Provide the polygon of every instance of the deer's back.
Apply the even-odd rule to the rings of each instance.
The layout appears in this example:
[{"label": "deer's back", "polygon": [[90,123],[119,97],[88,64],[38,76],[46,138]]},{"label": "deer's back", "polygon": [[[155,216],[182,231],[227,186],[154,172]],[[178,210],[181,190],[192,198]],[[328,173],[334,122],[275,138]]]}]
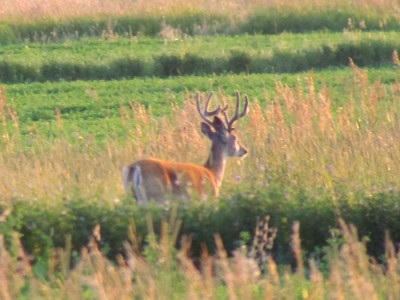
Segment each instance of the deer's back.
[{"label": "deer's back", "polygon": [[159,202],[163,202],[168,195],[177,196],[181,198],[188,198],[192,191],[204,197],[207,195],[207,188],[210,187],[208,191],[217,196],[218,190],[214,175],[210,170],[202,166],[189,163],[183,163],[150,158],[136,161],[129,167],[127,177],[128,182],[132,184],[132,188],[139,202],[146,202],[153,200]]}]

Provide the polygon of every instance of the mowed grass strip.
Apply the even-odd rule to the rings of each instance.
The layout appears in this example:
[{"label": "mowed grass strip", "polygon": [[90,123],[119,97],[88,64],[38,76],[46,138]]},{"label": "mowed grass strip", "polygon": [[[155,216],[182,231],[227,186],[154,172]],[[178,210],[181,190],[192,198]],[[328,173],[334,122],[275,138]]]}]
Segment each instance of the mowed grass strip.
[{"label": "mowed grass strip", "polygon": [[4,59],[21,62],[23,64],[32,64],[55,60],[80,60],[84,62],[102,62],[131,55],[144,60],[152,58],[158,54],[181,54],[189,53],[207,57],[219,57],[229,54],[231,50],[246,51],[249,55],[270,56],[274,52],[291,49],[297,52],[304,52],[308,49],[319,48],[326,46],[334,47],[347,42],[356,44],[366,40],[377,40],[383,43],[392,43],[400,39],[400,33],[396,31],[386,32],[364,32],[360,31],[352,32],[348,31],[339,33],[327,32],[319,32],[300,34],[284,33],[280,35],[248,35],[226,36],[198,36],[192,37],[180,35],[168,38],[159,37],[155,38],[146,37],[118,38],[111,40],[89,38],[78,41],[71,40],[57,43],[48,43],[26,42],[0,46],[0,53]]},{"label": "mowed grass strip", "polygon": [[400,50],[400,36],[398,32],[377,33],[347,32],[341,33],[285,34],[277,36],[246,35],[231,37],[190,37],[173,39],[149,38],[118,39],[114,41],[91,39],[48,44],[30,43],[5,46],[0,48],[0,52],[3,56],[0,62],[0,80],[9,83],[18,82],[72,80],[105,80],[149,76],[164,77],[182,75],[196,75],[242,73],[299,72],[314,68],[319,69],[335,66],[348,65],[350,57],[358,66],[379,66],[392,64],[393,53]]}]

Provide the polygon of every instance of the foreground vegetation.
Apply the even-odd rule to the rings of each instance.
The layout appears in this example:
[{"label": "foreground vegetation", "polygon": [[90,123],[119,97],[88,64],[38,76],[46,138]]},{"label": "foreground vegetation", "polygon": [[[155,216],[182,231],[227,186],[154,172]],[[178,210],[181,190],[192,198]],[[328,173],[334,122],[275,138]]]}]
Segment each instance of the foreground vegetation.
[{"label": "foreground vegetation", "polygon": [[358,227],[360,235],[365,241],[366,251],[380,262],[384,262],[385,246],[385,233],[389,232],[394,241],[399,241],[399,193],[391,191],[372,195],[366,195],[359,192],[352,200],[316,195],[306,191],[294,191],[278,185],[252,193],[245,191],[230,197],[225,196],[217,202],[197,203],[182,205],[173,205],[169,208],[152,207],[139,209],[131,199],[110,201],[101,200],[96,202],[78,198],[67,199],[62,203],[49,203],[20,201],[7,211],[0,228],[8,248],[12,245],[13,239],[17,236],[21,238],[24,248],[32,257],[35,263],[47,265],[45,261],[51,258],[54,249],[69,247],[73,257],[77,260],[80,249],[87,244],[91,236],[91,230],[98,225],[102,228],[102,241],[100,245],[103,253],[114,262],[116,257],[124,254],[124,245],[131,237],[133,227],[138,250],[145,252],[149,234],[153,230],[159,235],[162,222],[171,218],[178,219],[181,225],[176,234],[179,240],[185,236],[190,237],[192,242],[190,252],[196,261],[205,245],[211,254],[215,254],[214,236],[218,233],[228,253],[232,253],[241,246],[250,244],[254,231],[256,220],[266,215],[270,215],[270,225],[277,228],[279,232],[275,240],[272,254],[275,262],[282,266],[293,264],[294,257],[291,248],[291,227],[296,222],[301,222],[300,233],[302,237],[302,250],[305,259],[314,259],[320,268],[327,268],[327,247],[332,243],[337,243],[340,247],[339,219],[344,219]]},{"label": "foreground vegetation", "polygon": [[384,269],[367,255],[364,242],[359,240],[356,229],[340,221],[340,231],[336,232],[336,239],[324,249],[327,258],[326,265],[322,267],[313,258],[305,263],[302,256],[301,239],[298,222],[293,226],[292,245],[295,269],[286,268],[281,269],[268,254],[265,258],[264,273],[258,268],[257,259],[250,255],[253,248],[242,247],[234,252],[232,258],[228,258],[227,253],[219,236],[215,235],[216,256],[211,256],[204,247],[200,260],[195,264],[191,258],[189,237],[181,240],[179,252],[174,246],[179,224],[173,219],[170,223],[163,222],[160,239],[152,231],[148,237],[148,245],[144,256],[138,254],[137,241],[133,230],[130,243],[125,243],[125,257],[119,256],[116,264],[106,259],[98,246],[101,241],[100,227],[94,228],[92,236],[86,247],[82,249],[79,262],[73,262],[74,268],[70,270],[71,258],[70,247],[55,250],[49,259],[31,267],[30,257],[25,254],[16,237],[13,241],[13,252],[8,252],[0,238],[0,271],[1,276],[0,293],[2,299],[28,298],[33,299],[69,298],[90,299],[131,299],[132,297],[142,299],[235,299],[239,298],[254,299],[310,299],[339,298],[343,299],[380,298],[397,298],[400,293],[398,281],[399,277],[399,259],[389,235],[385,236],[386,253],[384,257],[386,264]]}]

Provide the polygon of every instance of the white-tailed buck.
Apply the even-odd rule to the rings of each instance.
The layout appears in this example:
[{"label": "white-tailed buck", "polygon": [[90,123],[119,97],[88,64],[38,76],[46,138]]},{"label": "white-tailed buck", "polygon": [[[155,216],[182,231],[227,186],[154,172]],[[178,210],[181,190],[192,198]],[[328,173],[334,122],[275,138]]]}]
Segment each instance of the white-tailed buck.
[{"label": "white-tailed buck", "polygon": [[[248,114],[248,99],[245,95],[243,109],[239,112],[240,97],[239,92],[236,92],[236,104],[234,116],[230,119],[227,114],[227,104],[222,108],[220,104],[214,111],[209,111],[209,103],[214,93],[210,94],[205,103],[204,111],[201,107],[200,93],[196,92],[196,105],[199,113],[204,122],[201,123],[201,132],[211,140],[211,147],[208,158],[203,165],[170,161],[153,158],[139,160],[130,165],[123,168],[123,182],[125,190],[133,192],[139,204],[146,204],[153,200],[159,203],[163,203],[168,199],[172,197],[183,199],[188,199],[191,191],[195,192],[203,198],[207,197],[206,186],[211,187],[214,195],[218,196],[220,186],[223,178],[227,157],[242,157],[246,155],[247,151],[239,142],[237,138],[234,134],[234,123]],[[218,115],[222,114],[223,119]]]}]

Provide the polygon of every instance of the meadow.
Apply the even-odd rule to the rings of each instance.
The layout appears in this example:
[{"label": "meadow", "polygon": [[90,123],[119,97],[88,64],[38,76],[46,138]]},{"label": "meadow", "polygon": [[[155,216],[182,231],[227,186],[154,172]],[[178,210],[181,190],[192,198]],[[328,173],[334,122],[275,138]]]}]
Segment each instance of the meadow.
[{"label": "meadow", "polygon": [[[248,3],[222,1],[155,1],[150,3],[126,1],[90,1],[90,10],[82,1],[72,1],[66,6],[56,1],[20,1],[14,5],[0,6],[0,36],[6,37],[0,47],[0,124],[0,299],[132,299],[323,299],[398,298],[400,291],[398,280],[400,274],[397,244],[400,238],[400,181],[397,175],[400,171],[400,104],[398,16],[399,4],[391,1],[368,2],[314,1],[268,2],[253,0]],[[160,207],[137,207],[133,197],[123,192],[120,169],[123,165],[145,156],[200,163],[207,158],[208,142],[199,129],[200,120],[194,104],[194,93],[215,91],[216,101],[232,104],[235,89],[250,97],[249,116],[238,124],[237,133],[249,152],[246,158],[229,160],[219,199]],[[256,223],[268,215],[267,236],[260,239],[255,236]],[[262,247],[262,262],[253,254],[257,247]],[[147,17],[139,31],[132,26]]]},{"label": "meadow", "polygon": [[358,66],[365,67],[391,66],[394,51],[400,51],[399,34],[395,32],[350,32],[347,33],[321,33],[266,35],[216,36],[211,38],[202,36],[187,37],[173,36],[167,39],[138,37],[132,38],[121,38],[111,41],[88,39],[77,41],[68,40],[61,43],[21,43],[4,46],[2,52],[3,58],[0,62],[0,79],[7,83],[43,81],[104,80],[154,76],[159,77],[190,75],[220,75],[232,73],[239,74],[291,73],[315,69],[348,66],[350,56]]}]

